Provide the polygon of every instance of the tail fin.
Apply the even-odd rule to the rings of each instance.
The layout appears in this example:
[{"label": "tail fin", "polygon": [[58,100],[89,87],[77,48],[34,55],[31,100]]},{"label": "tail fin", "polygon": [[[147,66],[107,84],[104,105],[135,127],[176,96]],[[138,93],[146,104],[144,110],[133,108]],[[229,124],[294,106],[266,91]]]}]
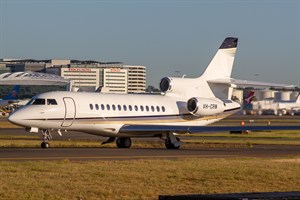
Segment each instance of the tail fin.
[{"label": "tail fin", "polygon": [[219,49],[204,72],[202,76],[209,80],[217,79],[230,78],[231,74],[237,46],[238,40],[238,38],[231,37],[227,37],[223,42]]},{"label": "tail fin", "polygon": [[18,94],[20,93],[20,85],[15,85],[11,91],[10,91],[8,95],[7,95],[2,99],[7,100],[14,100],[18,98]]},{"label": "tail fin", "polygon": [[243,98],[243,103],[246,104],[244,103],[249,104],[250,104],[255,96],[254,93],[255,95],[254,91],[250,91],[246,92]]}]

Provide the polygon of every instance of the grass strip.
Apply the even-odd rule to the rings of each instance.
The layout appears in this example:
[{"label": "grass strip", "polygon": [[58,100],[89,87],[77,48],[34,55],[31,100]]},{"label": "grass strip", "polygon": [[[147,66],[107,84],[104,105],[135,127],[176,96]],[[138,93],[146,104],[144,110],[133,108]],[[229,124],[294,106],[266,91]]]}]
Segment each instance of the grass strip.
[{"label": "grass strip", "polygon": [[54,199],[157,199],[159,194],[184,194],[199,193],[203,194],[212,193],[253,192],[288,191],[300,191],[300,180],[298,176],[300,173],[300,158],[262,159],[255,158],[233,159],[235,158],[216,159],[192,158],[194,159],[159,160],[104,161],[72,162],[67,160],[63,161],[11,162],[0,162],[0,199]]}]

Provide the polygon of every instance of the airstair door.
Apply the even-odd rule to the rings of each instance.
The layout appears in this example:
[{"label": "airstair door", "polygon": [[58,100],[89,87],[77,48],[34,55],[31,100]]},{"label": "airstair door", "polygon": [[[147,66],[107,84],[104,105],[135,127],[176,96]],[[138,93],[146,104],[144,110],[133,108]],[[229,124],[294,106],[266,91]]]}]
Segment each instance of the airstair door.
[{"label": "airstair door", "polygon": [[76,115],[76,107],[75,103],[73,99],[69,97],[65,97],[63,98],[65,109],[65,113],[64,120],[61,126],[64,127],[70,127],[72,125]]}]

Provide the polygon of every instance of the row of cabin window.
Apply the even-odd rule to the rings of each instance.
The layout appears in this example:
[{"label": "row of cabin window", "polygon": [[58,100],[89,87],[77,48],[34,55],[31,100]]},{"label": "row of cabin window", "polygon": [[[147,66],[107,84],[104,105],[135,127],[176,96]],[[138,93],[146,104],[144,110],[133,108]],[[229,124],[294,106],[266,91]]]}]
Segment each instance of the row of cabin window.
[{"label": "row of cabin window", "polygon": [[153,112],[157,111],[158,112],[165,112],[165,107],[163,106],[140,106],[134,105],[136,106],[128,105],[129,106],[125,105],[121,106],[122,105],[111,105],[107,104],[106,106],[103,104],[102,104],[99,106],[98,104],[92,105],[94,104],[89,104],[91,110],[96,109],[94,110],[99,110],[101,107],[101,110],[108,110],[108,111],[112,109],[114,111],[116,110],[121,111],[121,110],[125,111],[130,110],[128,111],[133,111],[133,108],[136,111],[143,111],[141,112],[145,111],[149,112],[151,110]]}]

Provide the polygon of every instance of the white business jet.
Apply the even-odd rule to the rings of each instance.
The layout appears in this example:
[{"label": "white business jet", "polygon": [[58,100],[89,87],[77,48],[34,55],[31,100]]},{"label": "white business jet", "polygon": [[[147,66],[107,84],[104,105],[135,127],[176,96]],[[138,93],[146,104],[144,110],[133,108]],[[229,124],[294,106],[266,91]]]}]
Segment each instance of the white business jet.
[{"label": "white business jet", "polygon": [[160,85],[163,95],[119,94],[105,94],[81,92],[51,92],[40,94],[34,97],[24,106],[9,116],[8,120],[17,125],[24,127],[31,132],[38,132],[40,129],[44,137],[41,147],[48,148],[51,137],[50,131],[55,130],[59,133],[70,130],[75,131],[79,131],[90,134],[108,137],[108,140],[102,143],[116,142],[118,148],[129,148],[131,145],[131,138],[136,137],[159,137],[165,140],[165,146],[169,149],[178,149],[181,144],[180,139],[174,135],[178,134],[208,131],[216,131],[241,130],[241,127],[206,127],[206,125],[216,122],[236,112],[240,109],[240,105],[230,99],[232,94],[232,89],[238,85],[251,85],[276,86],[281,87],[286,86],[281,84],[273,84],[240,80],[230,78],[234,61],[238,39],[230,37],[225,39],[212,60],[202,75],[197,78],[180,78],[166,77],[161,80]]}]

